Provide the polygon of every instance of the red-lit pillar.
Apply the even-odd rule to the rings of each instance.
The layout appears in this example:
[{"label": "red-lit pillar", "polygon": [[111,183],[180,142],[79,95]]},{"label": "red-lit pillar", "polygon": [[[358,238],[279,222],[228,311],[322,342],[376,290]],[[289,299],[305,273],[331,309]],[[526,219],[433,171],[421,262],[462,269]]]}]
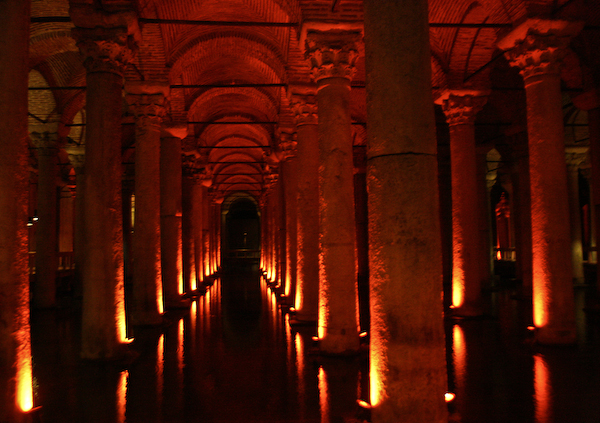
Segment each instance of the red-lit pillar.
[{"label": "red-lit pillar", "polygon": [[187,291],[192,291],[197,279],[196,273],[194,235],[194,219],[193,221],[194,209],[197,205],[193,204],[193,193],[196,177],[197,179],[197,170],[195,166],[195,160],[194,156],[184,154],[183,159],[182,200],[182,255],[183,271],[184,289]]},{"label": "red-lit pillar", "polygon": [[160,134],[169,88],[167,84],[142,82],[144,83],[128,83],[125,88],[127,93],[126,100],[135,117],[136,127],[135,154],[135,201],[133,247],[133,279],[132,300],[130,308],[133,325],[155,325],[161,323],[164,307],[162,287],[160,213]]},{"label": "red-lit pillar", "polygon": [[188,302],[183,302],[181,296],[184,292],[183,278],[182,245],[181,229],[182,221],[182,210],[181,206],[182,196],[182,159],[181,140],[187,136],[187,126],[169,126],[163,128],[160,144],[160,224],[161,258],[162,279],[165,307],[172,308],[187,306]]},{"label": "red-lit pillar", "polygon": [[477,151],[476,165],[477,173],[476,177],[477,183],[477,193],[478,229],[479,233],[478,238],[480,246],[477,248],[478,258],[479,275],[483,288],[489,288],[492,284],[493,254],[493,248],[491,242],[491,209],[490,192],[491,186],[489,186],[487,163],[487,151]]},{"label": "red-lit pillar", "polygon": [[318,131],[318,120],[316,98],[316,86],[291,86],[290,90],[291,104],[295,114],[297,130],[297,162],[298,176],[297,221],[297,273],[295,299],[294,304],[296,311],[294,318],[297,322],[315,323],[317,321],[319,288],[319,195],[318,180],[319,158]]},{"label": "red-lit pillar", "polygon": [[477,172],[477,159],[474,126],[475,117],[486,102],[486,97],[478,92],[447,91],[437,101],[441,104],[450,128],[450,154],[451,158],[453,250],[452,261],[452,303],[454,314],[458,316],[477,316],[482,314],[482,284],[479,265],[481,245],[480,238],[480,208]]},{"label": "red-lit pillar", "polygon": [[571,257],[571,240],[569,212],[567,180],[564,151],[564,132],[559,67],[562,56],[571,37],[581,29],[581,25],[565,21],[553,21],[533,18],[525,21],[499,42],[499,47],[506,50],[506,55],[513,65],[519,67],[524,80],[527,102],[527,120],[529,148],[533,261],[533,314],[537,340],[544,344],[565,344],[574,342],[576,335]]},{"label": "red-lit pillar", "polygon": [[56,306],[56,281],[58,265],[57,218],[57,187],[56,182],[58,174],[57,167],[58,134],[45,132],[43,133],[32,133],[31,138],[37,148],[38,168],[38,184],[37,209],[38,221],[36,231],[36,273],[35,282],[32,286],[32,308],[50,308]]},{"label": "red-lit pillar", "polygon": [[209,204],[209,194],[208,187],[212,184],[211,175],[203,175],[203,202],[199,207],[201,208],[202,220],[202,241],[203,271],[202,277],[204,281],[206,277],[211,275],[210,262],[210,233]]},{"label": "red-lit pillar", "polygon": [[320,283],[318,329],[321,350],[326,353],[343,353],[357,350],[359,345],[358,329],[355,239],[355,221],[353,179],[353,150],[350,109],[350,84],[362,37],[361,30],[309,28],[302,30],[306,32],[307,55],[310,59],[312,75],[317,85],[319,151],[320,237]]},{"label": "red-lit pillar", "polygon": [[28,90],[28,61],[30,2],[18,0],[0,1],[0,40],[0,61],[2,68],[0,75],[0,144],[2,153],[0,157],[0,275],[0,296],[2,303],[0,307],[0,380],[0,422],[24,422],[25,417],[22,413],[31,409],[33,405],[31,352],[29,318],[29,285],[27,231],[28,189]]},{"label": "red-lit pillar", "polygon": [[297,198],[298,192],[298,167],[296,153],[297,142],[293,140],[294,135],[287,133],[281,133],[281,140],[279,146],[283,154],[282,161],[280,167],[283,177],[283,192],[285,204],[285,220],[286,232],[285,247],[286,273],[282,280],[283,286],[283,294],[287,302],[292,305],[294,300],[293,296],[296,285],[297,257],[297,214],[298,202]]},{"label": "red-lit pillar", "polygon": [[[133,12],[122,12],[115,14],[98,16],[85,6],[78,8],[72,6],[70,12],[72,20],[77,27],[72,30],[72,34],[85,57],[84,64],[87,70],[86,109],[87,114],[85,187],[84,212],[86,216],[85,235],[86,258],[83,273],[82,336],[82,357],[88,359],[106,359],[119,357],[125,350],[126,337],[124,299],[122,213],[121,190],[121,129],[123,72],[125,64],[131,60],[137,47],[136,37],[139,33],[137,18]],[[100,27],[100,22],[110,27]]]},{"label": "red-lit pillar", "polygon": [[382,2],[378,0],[365,0],[365,35],[368,135],[367,171],[369,223],[370,319],[370,386],[372,422],[437,423],[448,422],[447,406],[444,400],[447,384],[442,297],[442,263],[437,168],[437,147],[431,88],[431,66],[427,4],[426,0],[409,2]]},{"label": "red-lit pillar", "polygon": [[566,158],[568,186],[571,236],[571,252],[573,271],[573,279],[575,283],[584,283],[583,252],[581,210],[579,196],[579,168],[581,164],[586,158],[585,148],[575,147],[567,147]]}]

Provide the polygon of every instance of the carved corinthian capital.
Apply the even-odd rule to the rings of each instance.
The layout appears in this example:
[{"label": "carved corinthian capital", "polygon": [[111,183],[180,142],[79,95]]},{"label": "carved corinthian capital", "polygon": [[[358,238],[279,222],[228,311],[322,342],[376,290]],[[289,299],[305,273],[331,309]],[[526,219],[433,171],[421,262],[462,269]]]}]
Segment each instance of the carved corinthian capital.
[{"label": "carved corinthian capital", "polygon": [[571,38],[583,28],[583,23],[560,20],[552,20],[537,18],[527,20],[498,42],[498,46],[506,51],[505,55],[511,65],[519,68],[521,74],[525,80],[529,78],[546,74],[558,75],[560,66]]},{"label": "carved corinthian capital", "polygon": [[290,86],[289,96],[290,102],[290,106],[295,116],[296,126],[304,125],[317,125],[318,123],[316,88],[312,86]]},{"label": "carved corinthian capital", "polygon": [[122,76],[125,66],[133,60],[137,52],[138,46],[133,36],[129,34],[127,28],[122,27],[110,28],[98,28],[72,28],[72,35],[75,40],[77,45],[84,57],[84,65],[89,73],[100,72],[116,73]]},{"label": "carved corinthian capital", "polygon": [[167,83],[158,83],[154,84],[144,83],[128,83],[125,88],[126,92],[125,99],[130,109],[136,118],[136,126],[141,129],[153,129],[158,130],[166,113],[166,109],[167,97],[169,93],[169,87]]},{"label": "carved corinthian capital", "polygon": [[305,56],[309,63],[314,80],[318,81],[325,78],[336,77],[351,79],[355,72],[355,63],[360,53],[362,40],[362,35],[360,31],[356,30],[352,31],[334,29],[336,30],[308,30],[306,34],[305,43]]},{"label": "carved corinthian capital", "polygon": [[459,125],[474,124],[477,113],[483,108],[487,100],[487,93],[477,92],[460,92],[448,91],[435,102],[441,105],[449,126]]}]

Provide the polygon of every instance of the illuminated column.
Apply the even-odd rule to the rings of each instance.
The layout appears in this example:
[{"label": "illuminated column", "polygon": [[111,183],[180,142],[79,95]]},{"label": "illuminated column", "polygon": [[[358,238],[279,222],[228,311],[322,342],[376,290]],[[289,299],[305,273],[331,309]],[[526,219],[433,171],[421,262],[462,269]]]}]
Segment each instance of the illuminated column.
[{"label": "illuminated column", "polygon": [[31,352],[29,318],[29,284],[27,236],[28,180],[28,74],[29,68],[28,61],[30,2],[18,0],[0,1],[0,40],[0,61],[2,68],[0,75],[0,145],[2,153],[0,157],[0,273],[0,296],[2,303],[0,307],[0,382],[0,422],[21,422],[24,417],[21,412],[30,410],[33,405]]},{"label": "illuminated column", "polygon": [[194,222],[193,218],[195,205],[193,203],[193,189],[198,170],[195,166],[195,158],[191,155],[183,155],[183,159],[182,200],[182,257],[184,285],[186,291],[191,291],[196,284],[197,277],[195,271],[195,249],[193,233],[194,233]]},{"label": "illuminated column", "polygon": [[268,227],[266,235],[267,239],[267,269],[269,281],[275,281],[275,237],[274,235],[277,231],[275,220],[276,208],[275,210],[274,191],[274,187],[275,187],[278,175],[275,173],[267,173],[264,175],[265,187],[265,192],[267,196],[267,211]]},{"label": "illuminated column", "polygon": [[571,252],[573,271],[573,280],[577,283],[584,283],[583,255],[581,211],[579,196],[579,168],[586,158],[586,153],[579,147],[567,147],[566,156],[569,200],[571,237]]},{"label": "illuminated column", "polygon": [[184,292],[183,279],[182,248],[181,226],[182,214],[181,204],[182,196],[182,175],[181,140],[187,136],[187,126],[164,127],[160,144],[160,227],[162,280],[166,309],[190,305],[186,302],[182,302],[181,296]]},{"label": "illuminated column", "polygon": [[[203,201],[201,205],[200,205],[202,217],[202,241],[203,269],[203,278],[211,274],[210,267],[210,221],[208,212],[209,208],[209,203],[208,186],[204,185],[202,189],[203,191]],[[205,180],[210,186],[210,179]]]},{"label": "illuminated column", "polygon": [[297,198],[298,192],[298,165],[296,155],[296,150],[297,142],[293,140],[293,134],[282,133],[280,145],[283,155],[281,166],[283,174],[285,206],[286,232],[286,253],[285,257],[286,263],[286,274],[283,279],[284,287],[284,294],[289,304],[292,305],[294,299],[292,296],[296,287],[297,255],[297,214],[298,202]]},{"label": "illuminated column", "polygon": [[483,288],[489,288],[492,284],[493,254],[493,250],[491,242],[491,208],[490,193],[491,185],[488,189],[489,183],[487,177],[488,173],[486,151],[477,151],[476,165],[477,173],[476,177],[477,187],[477,195],[478,229],[479,233],[478,237],[479,247],[476,249],[480,280]]},{"label": "illuminated column", "polygon": [[127,94],[125,98],[135,116],[136,128],[135,155],[135,203],[133,245],[133,283],[131,313],[133,325],[153,325],[161,323],[164,304],[162,291],[160,214],[160,133],[169,89],[168,84],[141,82],[143,83],[127,83],[125,87]]},{"label": "illuminated column", "polygon": [[477,158],[475,144],[474,122],[476,115],[486,102],[486,97],[478,92],[448,90],[436,101],[442,105],[450,130],[450,142],[452,193],[453,254],[452,259],[452,303],[455,316],[477,316],[482,314],[482,285],[479,266],[479,253],[481,249],[479,221],[481,217],[477,173]]},{"label": "illuminated column", "polygon": [[199,172],[193,180],[191,195],[192,195],[192,217],[193,221],[192,228],[192,233],[194,249],[193,251],[196,277],[191,286],[192,291],[196,291],[204,279],[203,267],[203,247],[202,243],[203,231],[203,214],[202,205],[205,200],[203,187],[201,183],[203,178],[203,173]]},{"label": "illuminated column", "polygon": [[79,146],[68,146],[67,151],[69,160],[75,171],[76,179],[74,237],[74,261],[75,265],[74,276],[74,298],[81,298],[82,292],[82,281],[83,277],[82,272],[85,255],[86,250],[84,246],[85,240],[85,217],[83,201],[84,197],[85,165],[85,145]]},{"label": "illuminated column", "polygon": [[357,296],[355,250],[355,221],[353,179],[353,146],[351,134],[350,95],[350,82],[355,69],[354,64],[358,56],[359,43],[363,40],[360,30],[324,30],[305,28],[307,50],[313,77],[317,84],[317,98],[319,117],[318,129],[319,141],[320,247],[320,279],[318,332],[321,350],[326,353],[343,353],[357,350],[359,345],[357,313]]},{"label": "illuminated column", "polygon": [[447,384],[442,298],[442,265],[437,168],[437,147],[431,88],[431,67],[427,5],[425,0],[409,2],[382,2],[378,0],[365,0],[365,33],[368,139],[367,171],[369,223],[369,253],[371,325],[370,334],[370,371],[372,422],[435,423],[447,422],[447,406],[444,400]]},{"label": "illuminated column", "polygon": [[39,218],[36,231],[36,277],[35,282],[32,286],[32,308],[50,308],[56,306],[56,281],[58,265],[57,244],[57,187],[56,182],[58,174],[57,169],[57,159],[58,135],[54,133],[31,133],[32,142],[37,146],[38,168],[37,214]]},{"label": "illuminated column", "polygon": [[[86,139],[86,161],[84,211],[86,217],[85,234],[85,263],[83,271],[82,336],[82,359],[100,359],[117,358],[126,351],[124,344],[126,337],[124,299],[121,181],[122,176],[121,159],[121,130],[123,71],[125,64],[133,58],[137,45],[135,38],[139,31],[135,14],[128,12],[98,16],[92,13],[84,6],[79,9],[72,5],[70,11],[71,17],[77,28],[72,29],[72,34],[85,58],[84,64],[87,70],[86,109],[87,114]],[[107,28],[100,27],[100,22],[111,27]]]},{"label": "illuminated column", "polygon": [[297,130],[297,162],[298,176],[297,221],[297,276],[295,300],[296,315],[295,320],[299,322],[309,322],[313,323],[317,321],[319,288],[319,195],[318,180],[319,158],[318,133],[318,120],[316,98],[316,86],[291,86],[291,104],[295,114]]},{"label": "illuminated column", "polygon": [[570,38],[581,29],[581,25],[564,21],[554,21],[538,19],[528,19],[499,42],[511,64],[520,68],[526,90],[530,177],[533,262],[533,314],[537,340],[544,344],[559,344],[574,343],[576,335],[571,260],[571,238],[569,213],[567,179],[564,152],[564,132],[559,68],[560,62]]}]

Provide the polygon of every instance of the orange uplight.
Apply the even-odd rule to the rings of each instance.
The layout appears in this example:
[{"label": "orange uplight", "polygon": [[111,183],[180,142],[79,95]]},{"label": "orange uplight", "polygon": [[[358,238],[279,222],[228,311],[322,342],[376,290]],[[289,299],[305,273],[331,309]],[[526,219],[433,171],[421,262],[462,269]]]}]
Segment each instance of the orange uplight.
[{"label": "orange uplight", "polygon": [[117,389],[117,419],[118,423],[126,423],[126,404],[127,392],[128,372],[129,371],[125,370],[121,372],[119,381]]},{"label": "orange uplight", "polygon": [[197,321],[198,311],[197,312],[198,305],[196,300],[195,300],[191,303],[190,312],[190,319],[191,333],[195,335]]},{"label": "orange uplight", "polygon": [[547,307],[549,303],[549,291],[548,284],[549,278],[541,271],[536,271],[533,276],[533,322],[535,327],[540,328],[546,326],[548,318],[547,313]]},{"label": "orange uplight", "polygon": [[161,334],[158,341],[157,348],[157,360],[156,364],[157,384],[157,398],[162,399],[164,383],[164,334]]},{"label": "orange uplight", "polygon": [[535,330],[535,326],[530,325],[531,326],[529,326],[526,328],[530,331],[534,331]]},{"label": "orange uplight", "polygon": [[125,310],[124,290],[124,286],[123,271],[119,272],[118,281],[115,288],[115,295],[114,299],[115,303],[115,322],[118,336],[121,343],[129,343],[133,341],[133,338],[129,339],[127,337],[126,317]]},{"label": "orange uplight", "polygon": [[467,356],[466,345],[463,329],[458,325],[454,325],[453,330],[453,360],[456,386],[460,389],[464,388],[466,375],[466,360]]},{"label": "orange uplight", "polygon": [[178,371],[182,374],[184,366],[184,322],[183,318],[180,318],[178,326],[178,346],[177,350],[178,366]]},{"label": "orange uplight", "polygon": [[464,303],[465,288],[464,281],[464,272],[457,266],[453,267],[452,292],[452,305],[456,308],[461,307]]},{"label": "orange uplight", "polygon": [[24,412],[30,411],[33,407],[32,369],[31,352],[29,333],[23,335],[25,343],[18,351],[16,379],[17,381],[17,390],[16,395],[19,408]]},{"label": "orange uplight", "polygon": [[326,374],[323,367],[319,367],[318,376],[319,401],[320,405],[321,417],[321,422],[329,422],[329,396],[327,378]]},{"label": "orange uplight", "polygon": [[551,421],[551,416],[552,412],[551,408],[552,400],[552,394],[550,380],[550,374],[548,366],[542,355],[536,354],[534,357],[534,383],[535,413],[537,422],[546,422]]},{"label": "orange uplight", "polygon": [[456,395],[454,393],[450,392],[446,392],[444,398],[445,398],[445,402],[447,403],[451,402],[455,399]]},{"label": "orange uplight", "polygon": [[297,277],[297,283],[294,302],[294,306],[295,310],[301,310],[303,305],[303,282],[301,277]]}]

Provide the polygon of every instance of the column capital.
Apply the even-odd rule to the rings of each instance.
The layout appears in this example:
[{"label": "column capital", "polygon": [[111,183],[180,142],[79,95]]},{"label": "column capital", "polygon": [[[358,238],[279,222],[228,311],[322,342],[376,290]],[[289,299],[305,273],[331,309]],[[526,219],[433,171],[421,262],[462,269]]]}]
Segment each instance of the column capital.
[{"label": "column capital", "polygon": [[133,60],[138,50],[138,46],[137,42],[125,27],[103,28],[104,27],[88,28],[77,27],[72,29],[71,33],[76,42],[77,47],[84,56],[84,65],[88,73],[102,72],[113,73],[123,76],[125,66]]},{"label": "column capital", "polygon": [[318,125],[318,112],[316,92],[316,87],[313,85],[290,85],[288,92],[288,94],[290,105],[295,117],[296,126],[307,125]]},{"label": "column capital", "polygon": [[296,157],[296,152],[297,142],[295,139],[295,134],[291,133],[282,132],[280,135],[279,151],[282,153],[282,160],[287,160]]},{"label": "column capital", "polygon": [[125,100],[136,118],[136,126],[146,128],[150,127],[158,130],[166,113],[166,105],[169,92],[169,85],[165,82],[158,82],[152,83],[138,81],[134,82],[129,82],[125,84]]},{"label": "column capital", "polygon": [[52,132],[31,132],[30,137],[32,142],[35,146],[38,152],[38,155],[49,156],[56,154],[59,146],[59,137],[58,133]]},{"label": "column capital", "polygon": [[440,104],[445,115],[447,121],[450,126],[459,125],[473,125],[477,114],[483,107],[487,101],[488,91],[464,90],[447,90],[436,100],[436,104]]},{"label": "column capital", "polygon": [[575,22],[563,20],[554,20],[539,18],[529,18],[497,42],[500,48],[506,51],[505,55],[511,65],[519,68],[524,80],[541,75],[558,75],[561,62],[565,54],[565,50],[573,36],[580,32],[583,27],[583,22]]},{"label": "column capital", "polygon": [[315,25],[306,24],[302,31],[302,40],[304,41],[305,57],[309,62],[312,78],[317,82],[322,79],[336,77],[344,78],[351,80],[356,70],[355,65],[357,58],[363,51],[362,37],[363,39],[362,30],[358,29],[348,29],[331,26]]},{"label": "column capital", "polygon": [[68,145],[65,149],[68,155],[68,158],[76,172],[78,174],[82,172],[84,168],[85,162],[85,145]]},{"label": "column capital", "polygon": [[567,147],[565,150],[565,158],[568,170],[572,172],[576,172],[579,168],[586,160],[588,157],[587,150],[589,149],[586,147]]}]

